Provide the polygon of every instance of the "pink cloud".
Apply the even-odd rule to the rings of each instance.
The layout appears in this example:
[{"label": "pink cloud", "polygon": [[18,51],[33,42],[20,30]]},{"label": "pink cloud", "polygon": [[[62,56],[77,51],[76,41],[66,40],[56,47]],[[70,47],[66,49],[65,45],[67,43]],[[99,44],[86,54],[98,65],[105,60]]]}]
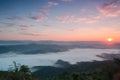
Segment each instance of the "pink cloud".
[{"label": "pink cloud", "polygon": [[85,18],[80,18],[82,17],[78,18],[75,18],[74,22],[78,22],[78,23],[82,21],[87,21],[89,19]]},{"label": "pink cloud", "polygon": [[80,22],[89,23],[94,23],[98,21],[95,19],[88,18],[82,17],[77,17],[70,15],[66,15],[64,16],[57,16],[56,18],[59,22],[64,24],[75,23],[82,23]]},{"label": "pink cloud", "polygon": [[64,2],[70,2],[74,0],[72,0],[61,0]]},{"label": "pink cloud", "polygon": [[47,8],[42,8],[38,9],[38,10],[36,14],[32,13],[29,15],[33,17],[28,17],[31,19],[37,22],[40,22],[44,20],[48,19],[48,17],[50,10]]},{"label": "pink cloud", "polygon": [[36,22],[40,22],[44,20],[43,18],[38,16],[35,16],[30,18],[36,21]]},{"label": "pink cloud", "polygon": [[98,20],[87,20],[86,23],[92,24],[98,22]]},{"label": "pink cloud", "polygon": [[56,19],[62,23],[66,23],[64,24],[69,23],[70,23],[74,21],[74,16],[68,15],[64,15],[66,16],[57,16]]},{"label": "pink cloud", "polygon": [[43,15],[48,16],[50,11],[49,9],[43,8],[41,10],[40,8],[38,12]]},{"label": "pink cloud", "polygon": [[59,4],[56,2],[48,2],[48,6],[57,6]]},{"label": "pink cloud", "polygon": [[93,16],[94,19],[101,19],[103,17],[99,15],[96,16]]},{"label": "pink cloud", "polygon": [[26,28],[31,27],[35,27],[35,25],[20,25],[18,26]]},{"label": "pink cloud", "polygon": [[103,4],[99,9],[98,9],[100,13],[108,17],[115,17],[120,15],[120,5],[116,4],[118,3],[118,0],[115,0],[115,1],[108,3]]}]

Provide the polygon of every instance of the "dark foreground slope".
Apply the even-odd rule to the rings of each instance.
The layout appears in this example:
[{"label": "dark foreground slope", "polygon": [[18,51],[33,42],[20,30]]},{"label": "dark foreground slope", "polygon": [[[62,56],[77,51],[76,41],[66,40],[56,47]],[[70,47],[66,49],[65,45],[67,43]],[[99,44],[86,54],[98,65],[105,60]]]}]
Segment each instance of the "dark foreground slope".
[{"label": "dark foreground slope", "polygon": [[[87,74],[91,74],[91,75],[95,72],[100,70],[107,66],[109,66],[109,68],[117,66],[116,65],[113,61],[109,60],[111,61],[100,61],[86,62],[79,62],[73,65],[67,63],[61,60],[62,61],[60,62],[60,60],[58,60],[57,64],[57,68],[55,64],[54,68],[53,66],[39,66],[33,67],[37,69],[38,70],[33,73],[34,75],[43,79],[50,78],[48,79],[53,80],[54,77],[59,77],[57,76],[61,77],[59,76],[66,77],[63,75],[67,74],[65,75],[70,77],[73,73],[77,73],[82,75],[84,75],[80,73],[85,73],[87,76]],[[59,62],[60,64],[58,64],[58,62]],[[60,80],[62,80],[61,78]],[[67,80],[66,78],[65,80]]]},{"label": "dark foreground slope", "polygon": [[27,66],[23,65],[18,66],[14,61],[14,66],[12,67],[7,71],[0,71],[0,80],[120,80],[120,59],[116,59],[113,61],[100,61],[88,62],[84,62],[78,63],[73,65],[69,64],[68,63],[61,60],[58,61],[55,66],[56,66],[58,67],[45,66],[40,67],[42,66],[33,67],[37,69],[38,69],[38,70],[32,73],[31,72],[29,68]]}]

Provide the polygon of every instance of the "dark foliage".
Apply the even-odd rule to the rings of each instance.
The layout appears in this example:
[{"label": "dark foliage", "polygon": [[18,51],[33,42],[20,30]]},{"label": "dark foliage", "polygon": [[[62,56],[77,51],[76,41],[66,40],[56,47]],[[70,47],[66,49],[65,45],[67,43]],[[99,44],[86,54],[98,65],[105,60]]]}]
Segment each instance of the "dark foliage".
[{"label": "dark foliage", "polygon": [[[114,61],[100,61],[90,62],[86,62],[78,63],[74,65],[70,65],[70,63],[68,68],[68,66],[66,67],[54,67],[48,66],[36,67],[34,68],[38,68],[40,69],[33,73],[32,73],[28,67],[29,66],[23,65],[19,65],[15,63],[17,62],[14,62],[14,66],[12,67],[7,71],[0,71],[0,80],[120,80],[120,59],[114,59]],[[37,78],[34,77],[39,77],[39,79]]]}]

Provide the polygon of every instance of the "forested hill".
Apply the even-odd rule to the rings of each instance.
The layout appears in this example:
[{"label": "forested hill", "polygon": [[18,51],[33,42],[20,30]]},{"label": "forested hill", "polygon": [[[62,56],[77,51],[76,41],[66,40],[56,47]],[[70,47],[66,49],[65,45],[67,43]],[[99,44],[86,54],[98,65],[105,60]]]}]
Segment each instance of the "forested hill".
[{"label": "forested hill", "polygon": [[77,73],[82,72],[92,72],[100,69],[104,67],[106,66],[104,65],[108,65],[111,66],[115,65],[113,61],[111,60],[107,61],[109,60],[105,61],[100,61],[86,62],[79,62],[75,64],[71,64],[65,61],[59,60],[58,60],[55,65],[56,66],[39,66],[33,67],[33,69],[37,69],[38,70],[34,72],[34,75],[39,77],[40,76],[42,77],[40,78],[53,77],[51,76],[56,76],[60,75],[64,73],[70,73],[79,72]]},{"label": "forested hill", "polygon": [[[59,61],[55,63],[57,63],[57,67],[55,66],[53,67],[49,66],[44,67],[46,66],[44,66],[40,67],[42,66],[33,67],[39,69],[33,73],[35,75],[33,76],[39,77],[43,80],[120,80],[120,59],[115,59],[113,60],[101,61],[85,62],[79,62],[75,64],[72,65],[65,61],[59,60],[57,60]],[[58,66],[59,64],[59,68]]]}]

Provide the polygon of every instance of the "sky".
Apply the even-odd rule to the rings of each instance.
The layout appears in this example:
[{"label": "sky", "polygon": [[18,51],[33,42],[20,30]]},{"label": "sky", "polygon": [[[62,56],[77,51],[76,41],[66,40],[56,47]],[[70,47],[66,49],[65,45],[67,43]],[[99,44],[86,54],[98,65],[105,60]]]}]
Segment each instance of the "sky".
[{"label": "sky", "polygon": [[46,40],[65,41],[103,41],[110,37],[119,42],[120,38],[120,0],[0,0],[0,40],[36,40],[34,41],[41,40]]}]

